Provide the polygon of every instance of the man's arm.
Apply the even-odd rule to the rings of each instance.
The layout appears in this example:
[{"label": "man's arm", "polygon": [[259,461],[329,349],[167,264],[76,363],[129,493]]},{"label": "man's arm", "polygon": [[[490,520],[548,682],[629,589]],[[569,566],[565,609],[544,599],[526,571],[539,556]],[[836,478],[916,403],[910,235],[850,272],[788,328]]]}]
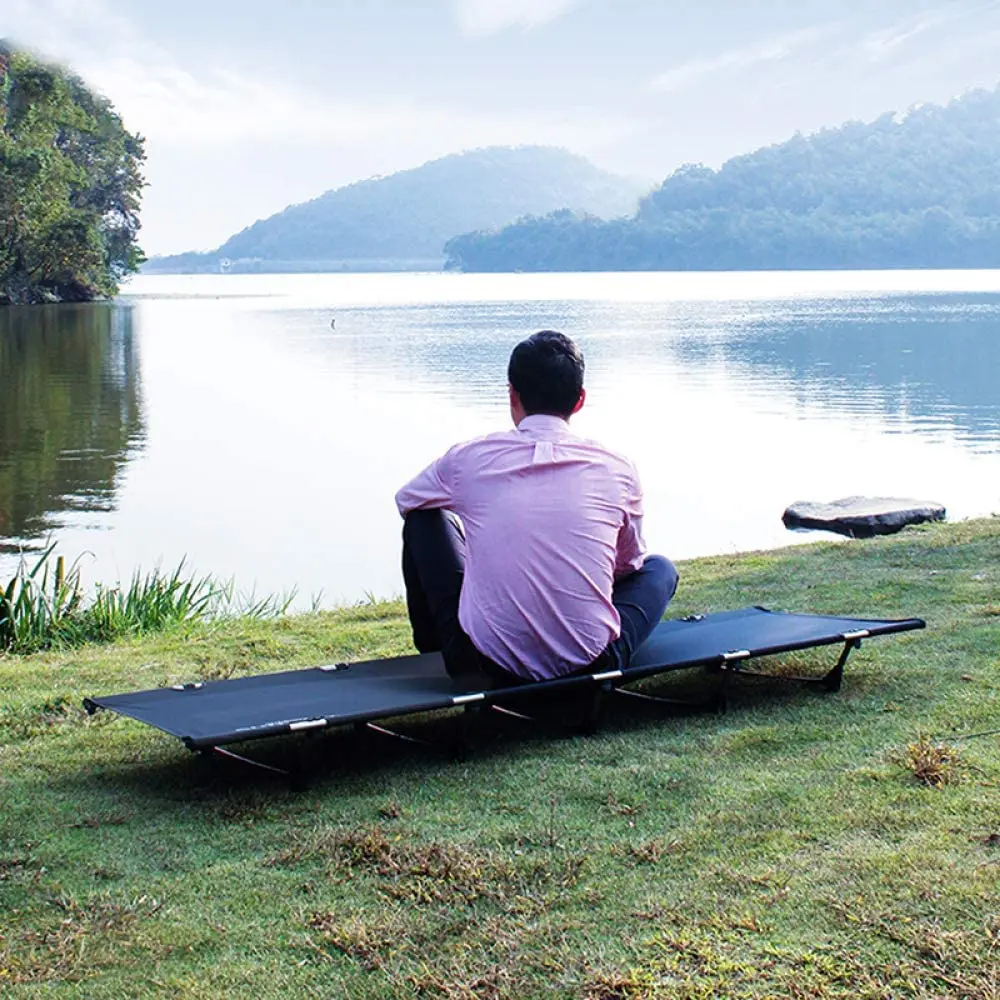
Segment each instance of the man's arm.
[{"label": "man's arm", "polygon": [[420,509],[451,508],[454,494],[452,449],[431,464],[400,489],[395,496],[395,501],[400,514],[404,517],[412,511]]},{"label": "man's arm", "polygon": [[624,499],[624,520],[618,534],[614,575],[616,580],[629,575],[642,568],[647,549],[642,530],[643,514],[643,495],[637,474],[633,468],[625,484]]}]

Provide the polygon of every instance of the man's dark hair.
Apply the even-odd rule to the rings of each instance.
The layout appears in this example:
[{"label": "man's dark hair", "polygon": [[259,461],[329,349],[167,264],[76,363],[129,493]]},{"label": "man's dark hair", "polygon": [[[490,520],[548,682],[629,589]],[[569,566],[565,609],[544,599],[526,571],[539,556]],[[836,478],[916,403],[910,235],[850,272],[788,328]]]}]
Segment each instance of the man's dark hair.
[{"label": "man's dark hair", "polygon": [[584,359],[578,347],[570,338],[556,331],[545,330],[534,334],[517,345],[512,352],[508,367],[508,381],[518,394],[526,414],[547,414],[566,418],[571,415],[583,389]]}]

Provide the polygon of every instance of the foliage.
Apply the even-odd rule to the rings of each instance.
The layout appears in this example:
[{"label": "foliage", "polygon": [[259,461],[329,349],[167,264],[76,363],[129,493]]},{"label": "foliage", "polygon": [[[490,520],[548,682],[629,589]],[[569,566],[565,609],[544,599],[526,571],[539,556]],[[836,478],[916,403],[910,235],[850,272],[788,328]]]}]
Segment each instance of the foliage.
[{"label": "foliage", "polygon": [[0,41],[0,303],[30,303],[48,301],[86,301],[115,294],[120,278],[136,270],[143,257],[136,243],[144,155],[142,139],[128,132],[108,100],[88,89],[79,78]]},{"label": "foliage", "polygon": [[530,270],[689,270],[930,267],[995,267],[1000,263],[1000,92],[975,91],[945,106],[918,106],[900,119],[890,113],[869,124],[854,122],[735,158],[716,170],[699,165],[684,165],[642,201],[634,218],[607,221],[565,212],[522,220],[498,233],[474,231],[447,243],[448,266],[471,271]]},{"label": "foliage", "polygon": [[296,262],[295,270],[309,269],[325,261],[345,264],[362,259],[372,263],[407,262],[414,268],[440,264],[444,242],[458,232],[505,225],[526,214],[567,207],[612,215],[633,211],[640,191],[633,182],[601,171],[583,158],[559,149],[540,147],[494,147],[453,155],[411,169],[345,186],[253,224],[210,254],[184,254],[149,262],[146,272],[218,270],[223,257],[233,263],[233,270],[280,269],[280,262]]},{"label": "foliage", "polygon": [[23,556],[17,571],[5,588],[0,588],[0,650],[23,654],[54,646],[77,647],[87,643],[111,642],[122,637],[155,633],[184,623],[229,617],[269,618],[282,615],[291,599],[271,598],[244,600],[229,583],[217,583],[208,577],[194,578],[185,575],[183,564],[168,574],[158,568],[144,574],[137,570],[127,586],[96,586],[93,597],[86,599],[78,561],[67,568],[63,557],[54,555],[54,546],[49,546],[31,566]]},{"label": "foliage", "polygon": [[[1000,618],[1000,518],[908,530],[896,536],[686,562],[671,615],[702,613],[755,601],[805,611],[925,617],[928,630],[872,641],[851,655],[843,689],[835,695],[751,677],[731,678],[728,713],[664,714],[627,698],[609,702],[601,730],[588,738],[555,738],[562,731],[494,716],[445,713],[397,722],[397,728],[446,743],[464,721],[476,736],[474,752],[459,760],[339,728],[311,738],[255,742],[250,756],[305,773],[309,787],[294,792],[256,770],[190,754],[178,742],[126,718],[82,712],[81,697],[409,652],[410,638],[402,602],[263,621],[213,622],[110,645],[0,659],[0,995],[118,1000],[122,997],[405,997],[507,1000],[811,998],[815,1000],[995,1000],[1000,979],[1000,805],[997,800]],[[965,779],[931,788],[915,779],[905,757],[919,735],[961,749]],[[649,683],[651,694],[704,696],[718,677],[695,670]],[[797,672],[826,670],[837,653],[833,648],[775,658]]]}]

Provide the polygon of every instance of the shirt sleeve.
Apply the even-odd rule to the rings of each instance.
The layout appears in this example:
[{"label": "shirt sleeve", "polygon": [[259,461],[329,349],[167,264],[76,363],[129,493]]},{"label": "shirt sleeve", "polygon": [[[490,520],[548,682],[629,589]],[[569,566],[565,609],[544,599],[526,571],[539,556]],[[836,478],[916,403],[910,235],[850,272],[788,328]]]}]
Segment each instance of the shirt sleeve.
[{"label": "shirt sleeve", "polygon": [[637,571],[642,567],[647,549],[642,530],[643,514],[643,495],[638,476],[634,469],[630,467],[630,474],[626,480],[624,492],[624,520],[618,534],[614,575],[616,580]]},{"label": "shirt sleeve", "polygon": [[395,501],[400,514],[404,516],[414,510],[439,508],[453,509],[454,497],[454,448],[433,462],[401,488],[395,495]]}]

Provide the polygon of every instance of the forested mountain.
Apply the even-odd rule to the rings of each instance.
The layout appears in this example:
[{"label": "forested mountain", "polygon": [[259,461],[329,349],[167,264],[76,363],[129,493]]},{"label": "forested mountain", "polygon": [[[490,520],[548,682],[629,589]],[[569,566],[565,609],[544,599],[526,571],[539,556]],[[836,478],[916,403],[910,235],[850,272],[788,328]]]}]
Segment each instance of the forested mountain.
[{"label": "forested mountain", "polygon": [[143,156],[143,140],[127,131],[108,100],[90,90],[76,77],[0,40],[0,304],[87,300],[114,295],[120,278],[136,269],[142,258],[136,242]]},{"label": "forested mountain", "polygon": [[568,208],[609,216],[634,212],[641,192],[637,183],[603,172],[579,156],[551,147],[493,147],[453,155],[385,177],[361,181],[327,193],[311,201],[291,207],[240,232],[212,253],[180,255],[151,261],[146,271],[183,270],[216,270],[224,258],[237,270],[301,264],[323,270],[325,265],[366,261],[389,265],[442,262],[445,241],[466,230],[503,226],[525,215]]},{"label": "forested mountain", "polygon": [[448,267],[474,271],[964,267],[1000,267],[1000,92],[974,91],[944,106],[921,106],[901,116],[889,113],[870,123],[850,123],[732,159],[716,170],[697,165],[683,166],[643,200],[633,218],[608,221],[564,211],[523,220],[498,232],[480,231],[458,237],[447,243]]}]

